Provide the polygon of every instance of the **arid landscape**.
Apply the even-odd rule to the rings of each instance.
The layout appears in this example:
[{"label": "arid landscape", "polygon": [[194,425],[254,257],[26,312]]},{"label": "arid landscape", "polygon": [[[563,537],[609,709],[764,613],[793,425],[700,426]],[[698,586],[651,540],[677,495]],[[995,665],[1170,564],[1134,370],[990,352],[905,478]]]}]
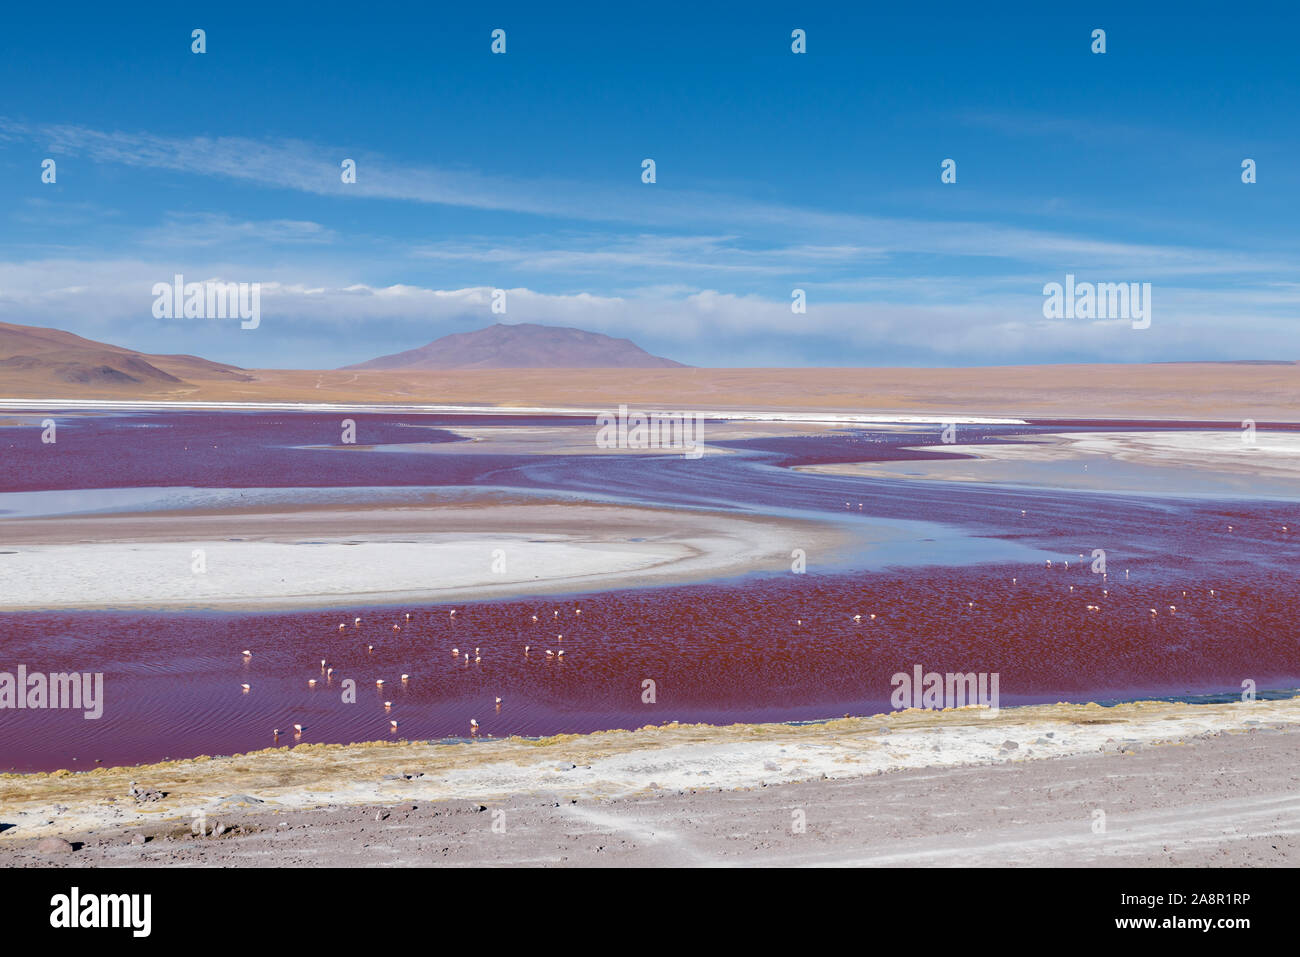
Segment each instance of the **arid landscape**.
[{"label": "arid landscape", "polygon": [[[56,946],[147,938],[180,948],[232,912],[267,916],[234,946],[292,947],[322,929],[334,946],[388,946],[429,904],[420,868],[482,868],[460,903],[470,916],[503,899],[576,917],[589,940],[622,939],[639,914],[609,908],[610,933],[573,906],[576,870],[639,900],[671,869],[675,898],[709,902],[706,868],[891,869],[865,901],[841,876],[801,878],[797,901],[864,913],[874,942],[935,949],[935,941],[1090,942],[1091,933],[1196,932],[1240,948],[1252,926],[1287,931],[1279,873],[1300,866],[1300,258],[1295,10],[931,7],[903,12],[850,4],[713,7],[396,4],[298,11],[231,0],[211,10],[144,4],[85,9],[75,3],[0,13],[0,432],[0,885],[8,930],[48,932]],[[538,893],[531,868],[569,867],[561,894]],[[656,933],[695,934],[658,907]],[[377,882],[359,868],[409,869]]]},{"label": "arid landscape", "polygon": [[500,368],[304,370],[240,369],[188,356],[154,356],[83,340],[50,330],[0,324],[0,362],[8,363],[0,380],[0,397],[183,403],[324,403],[346,408],[369,404],[517,409],[604,409],[593,397],[616,396],[621,403],[659,409],[936,416],[988,415],[1062,419],[1076,418],[1205,421],[1232,423],[1300,422],[1300,362],[1190,362],[1147,364],[958,368],[730,368]]}]

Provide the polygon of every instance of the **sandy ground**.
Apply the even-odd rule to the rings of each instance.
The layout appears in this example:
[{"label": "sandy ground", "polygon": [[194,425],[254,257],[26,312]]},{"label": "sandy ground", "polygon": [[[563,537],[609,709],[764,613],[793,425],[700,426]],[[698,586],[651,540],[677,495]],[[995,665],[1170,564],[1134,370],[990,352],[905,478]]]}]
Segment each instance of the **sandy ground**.
[{"label": "sandy ground", "polygon": [[[832,556],[850,540],[843,526],[718,512],[572,503],[468,505],[458,504],[364,508],[231,509],[208,513],[164,511],[145,513],[0,520],[5,588],[0,596],[2,609],[69,607],[316,607],[363,602],[435,601],[698,581],[751,571],[789,568],[791,543]],[[202,572],[195,572],[196,550],[202,551]]]},{"label": "sandy ground", "polygon": [[798,471],[877,478],[1009,484],[1026,486],[1171,493],[1234,494],[1300,497],[1300,433],[1255,430],[1252,441],[1243,441],[1243,431],[1181,430],[1177,431],[1058,433],[1007,437],[1006,443],[960,443],[926,447],[925,451],[938,451],[965,456],[960,459],[843,463],[797,467]]},{"label": "sandy ground", "polygon": [[[988,711],[905,712],[810,725],[668,726],[530,741],[303,746],[244,755],[70,774],[0,776],[0,866],[51,865],[391,866],[440,864],[739,865],[1300,865],[1300,703],[1299,699],[1213,705],[1142,702],[1114,707],[1058,705]],[[38,852],[37,840],[59,835],[78,849],[68,853]],[[133,781],[164,796],[141,804],[126,794]],[[209,834],[194,835],[197,820]]]},{"label": "sandy ground", "polygon": [[957,369],[872,368],[573,370],[448,370],[433,372],[305,370],[249,370],[252,382],[195,378],[193,369],[177,367],[175,373],[188,382],[180,386],[98,387],[24,379],[15,373],[0,380],[0,395],[19,399],[54,398],[185,400],[253,402],[457,404],[504,408],[546,406],[614,409],[620,404],[647,409],[720,410],[760,409],[914,414],[1076,418],[1083,409],[1089,418],[1300,422],[1300,366],[1295,363],[1204,363],[1022,366]]}]

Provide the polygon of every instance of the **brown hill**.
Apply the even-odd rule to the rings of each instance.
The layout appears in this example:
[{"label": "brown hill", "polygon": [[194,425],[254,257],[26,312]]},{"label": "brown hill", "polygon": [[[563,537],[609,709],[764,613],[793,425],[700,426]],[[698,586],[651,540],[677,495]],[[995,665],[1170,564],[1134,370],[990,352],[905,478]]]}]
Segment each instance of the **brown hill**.
[{"label": "brown hill", "polygon": [[103,394],[111,396],[183,391],[194,382],[231,381],[251,381],[252,377],[236,367],[186,355],[152,355],[88,339],[60,330],[0,322],[0,376],[7,394],[22,394],[31,396],[66,397]]},{"label": "brown hill", "polygon": [[574,328],[547,326],[529,323],[498,324],[472,332],[449,334],[417,348],[344,367],[349,370],[378,369],[399,370],[554,368],[685,368],[683,364],[648,353],[627,339],[615,338]]}]

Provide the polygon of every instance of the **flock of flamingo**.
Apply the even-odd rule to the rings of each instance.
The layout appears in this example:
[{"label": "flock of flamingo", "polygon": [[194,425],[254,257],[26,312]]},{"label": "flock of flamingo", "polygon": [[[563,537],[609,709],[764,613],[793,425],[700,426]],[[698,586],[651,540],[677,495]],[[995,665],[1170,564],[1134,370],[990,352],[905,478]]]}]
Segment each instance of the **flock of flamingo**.
[{"label": "flock of flamingo", "polygon": [[[331,682],[336,669],[328,664],[328,659],[322,658],[319,664],[327,684]],[[470,662],[470,654],[454,646],[451,650],[452,658],[461,660],[466,667]],[[547,648],[545,652],[546,658],[562,662],[565,653],[563,649],[554,650]],[[295,740],[300,740],[306,726],[296,722],[293,726]],[[479,728],[478,719],[470,718],[470,736],[476,736]],[[246,665],[254,657],[251,649],[244,649],[240,654]],[[406,687],[411,679],[411,674],[404,673],[400,675],[401,686]],[[475,646],[473,663],[481,663],[481,647]],[[356,616],[352,624],[354,631],[360,631],[363,618]],[[498,694],[494,701],[496,713],[501,711],[503,700]],[[392,700],[384,700],[383,705],[385,713],[392,712],[393,704]],[[389,719],[390,734],[398,729],[399,724],[396,719]],[[248,694],[251,690],[251,683],[241,683],[241,693]],[[375,680],[375,686],[382,692],[386,681],[380,678]],[[308,678],[308,686],[313,689],[318,685],[318,678]],[[524,644],[524,658],[529,657],[532,649],[531,644]],[[395,623],[391,626],[393,633],[400,633],[403,625]],[[272,730],[273,739],[278,740],[282,733],[278,727]],[[347,622],[338,624],[338,632],[347,631]],[[452,609],[449,613],[449,619],[455,620],[458,610]],[[374,652],[374,643],[366,643],[367,653]],[[561,614],[557,608],[553,613],[553,620],[560,620]],[[539,615],[534,614],[530,617],[533,623],[540,623]],[[408,611],[403,618],[406,623],[410,623],[412,616]],[[581,608],[574,608],[574,617],[581,617]],[[563,642],[563,633],[556,635],[557,642]]]},{"label": "flock of flamingo", "polygon": [[[467,667],[471,661],[471,652],[454,645],[450,650],[451,657]],[[336,669],[323,657],[320,661],[320,670],[327,684],[332,683]],[[869,623],[877,620],[877,613],[855,613],[850,620],[855,624]],[[545,658],[559,662],[564,660],[565,649],[544,648]],[[407,612],[402,623],[392,623],[391,630],[397,634],[412,621],[412,615]],[[1051,569],[1059,566],[1068,571],[1070,567],[1070,561],[1058,562],[1047,560],[1044,567]],[[1102,612],[1101,604],[1090,602],[1083,605],[1086,613]],[[470,736],[477,736],[480,724],[476,718],[470,718]],[[305,729],[302,724],[293,724],[295,740],[300,739]],[[357,615],[352,622],[353,631],[360,633],[363,619]],[[472,659],[475,664],[481,662],[481,647],[475,646]],[[523,655],[528,659],[534,648],[530,642],[523,645]],[[394,703],[390,700],[383,700],[384,714],[391,713]],[[399,677],[404,689],[411,680],[412,675],[404,673]],[[390,734],[398,729],[398,719],[389,718]],[[494,701],[496,713],[501,711],[503,700],[498,694]],[[1170,615],[1177,615],[1178,605],[1170,603],[1166,607]],[[241,653],[246,664],[252,657],[253,651],[246,649]],[[555,608],[552,613],[552,622],[561,620],[561,611]],[[386,681],[381,678],[375,680],[375,686],[382,692]],[[531,614],[531,622],[539,626],[543,620],[536,614]],[[1156,617],[1161,613],[1158,608],[1152,607],[1148,609],[1149,616]],[[1100,571],[1103,586],[1109,586],[1108,574]],[[453,609],[448,612],[448,619],[456,622],[457,610]],[[308,678],[308,686],[314,689],[318,683],[318,678]],[[576,619],[582,616],[582,608],[575,607],[572,614]],[[338,625],[338,632],[347,632],[348,626],[345,621]],[[1110,597],[1110,587],[1101,587],[1102,597]],[[244,682],[241,687],[244,694],[250,692],[250,684]],[[563,632],[555,635],[557,644],[564,642]],[[277,742],[282,732],[277,727],[272,733]],[[367,654],[374,651],[374,643],[366,643]],[[802,628],[804,619],[797,618],[794,623]],[[1209,596],[1217,597],[1216,589],[1208,589]],[[1067,591],[1074,594],[1076,585],[1070,584]],[[1130,577],[1129,569],[1124,570],[1125,581]],[[1080,552],[1079,557],[1087,565],[1087,558]],[[968,608],[974,608],[976,602],[968,601]],[[1184,589],[1181,594],[1185,599],[1189,593]],[[1018,583],[1018,577],[1012,577],[1012,584]],[[1286,533],[1290,529],[1283,526],[1282,531]]]}]

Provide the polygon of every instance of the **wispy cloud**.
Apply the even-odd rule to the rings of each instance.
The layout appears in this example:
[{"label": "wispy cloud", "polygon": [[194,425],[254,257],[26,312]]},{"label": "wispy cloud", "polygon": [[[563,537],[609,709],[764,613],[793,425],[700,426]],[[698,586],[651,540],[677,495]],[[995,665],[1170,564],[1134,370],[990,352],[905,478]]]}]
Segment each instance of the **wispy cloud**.
[{"label": "wispy cloud", "polygon": [[858,264],[884,259],[885,250],[860,246],[806,244],[757,248],[740,242],[736,236],[693,236],[667,235],[603,236],[583,235],[560,244],[552,237],[516,240],[509,243],[483,238],[460,239],[418,246],[411,251],[413,256],[432,260],[500,265],[533,272],[607,273],[615,268],[666,269],[699,272],[770,274],[797,274],[814,265]]},{"label": "wispy cloud", "polygon": [[[998,222],[877,216],[758,201],[743,196],[676,190],[660,186],[626,189],[554,179],[526,179],[404,163],[342,147],[325,147],[299,140],[262,141],[243,137],[163,137],[145,133],[107,132],[76,125],[28,125],[0,118],[0,134],[38,141],[54,153],[84,155],[95,161],[234,180],[266,188],[285,189],[341,198],[387,200],[511,212],[557,220],[618,224],[691,232],[721,229],[723,233],[771,243],[773,236],[783,236],[790,250],[849,249],[870,251],[871,256],[937,256],[1041,264],[1064,268],[1122,269],[1135,277],[1260,274],[1297,269],[1296,257],[1162,243],[1139,243],[1006,225]],[[573,250],[555,254],[557,263],[596,265],[650,252],[615,248],[584,255]],[[355,158],[359,169],[354,185],[340,182],[340,161]],[[745,269],[734,248],[717,265],[718,270]],[[423,248],[432,255],[446,254],[446,247],[435,244]],[[506,261],[510,254],[478,252]],[[680,262],[669,254],[664,266]]]},{"label": "wispy cloud", "polygon": [[213,246],[225,243],[310,244],[324,244],[334,242],[337,238],[335,231],[315,222],[279,219],[258,221],[237,219],[223,213],[204,213],[172,212],[167,214],[160,225],[141,232],[137,239],[147,245],[181,246]]}]

